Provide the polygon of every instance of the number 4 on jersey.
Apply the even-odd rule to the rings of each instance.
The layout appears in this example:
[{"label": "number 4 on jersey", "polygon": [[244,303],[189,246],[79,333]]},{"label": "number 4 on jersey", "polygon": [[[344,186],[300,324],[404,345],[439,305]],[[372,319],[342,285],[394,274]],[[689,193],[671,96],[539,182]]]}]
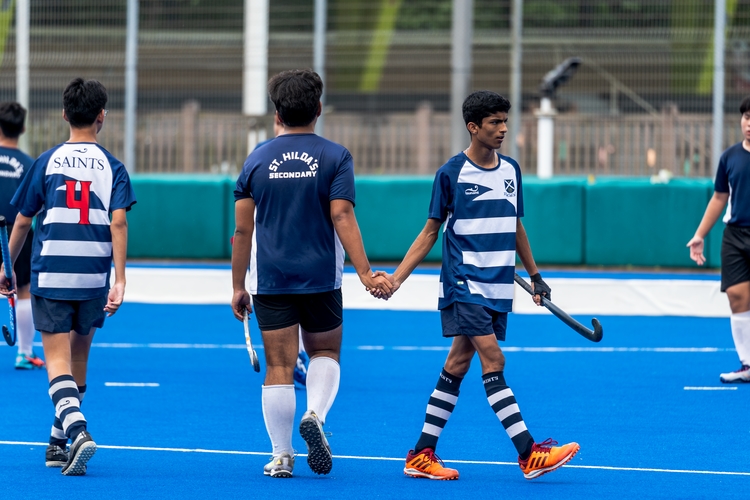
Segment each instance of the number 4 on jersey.
[{"label": "number 4 on jersey", "polygon": [[[89,220],[90,198],[90,186],[93,181],[84,181],[66,180],[66,204],[68,209],[78,209],[80,212],[79,224],[90,224]],[[80,183],[81,188],[79,192],[80,194],[79,198],[76,197],[77,192],[76,187],[76,183]]]}]

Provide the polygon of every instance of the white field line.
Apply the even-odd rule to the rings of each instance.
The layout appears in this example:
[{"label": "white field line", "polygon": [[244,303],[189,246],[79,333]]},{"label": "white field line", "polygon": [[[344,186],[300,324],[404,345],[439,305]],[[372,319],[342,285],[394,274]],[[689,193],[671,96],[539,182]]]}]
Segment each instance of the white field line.
[{"label": "white field line", "polygon": [[[637,472],[648,472],[703,475],[750,476],[750,472],[714,471],[682,469],[638,468],[630,467],[604,466],[592,465],[565,465],[566,468]],[[220,450],[177,448],[150,447],[104,445],[97,444],[97,448],[133,451],[144,451],[215,454],[230,455],[268,456],[269,452],[261,452],[230,450]],[[475,460],[453,460],[443,459],[447,463],[474,465],[504,465],[518,467],[518,462],[481,461]],[[333,455],[334,458],[341,459],[402,462],[404,457],[353,456],[345,455]],[[0,441],[0,445],[31,446],[47,446],[48,443],[36,442],[6,441]],[[307,454],[298,454],[304,458]]]},{"label": "white field line", "polygon": [[711,386],[703,387],[689,386],[685,386],[683,390],[690,391],[719,391],[728,390],[730,391],[737,390],[737,387],[731,387]]},{"label": "white field line", "polygon": [[[501,349],[506,352],[533,352],[552,353],[585,352],[617,353],[626,352],[681,353],[706,353],[735,352],[734,348],[704,347],[557,347],[553,346],[543,347],[527,347],[505,346]],[[91,347],[100,348],[129,349],[235,349],[246,350],[246,344],[166,343],[100,343],[94,342]],[[349,347],[344,344],[344,348],[368,351],[383,351],[387,350],[404,351],[448,351],[451,346],[398,346],[364,345]],[[253,345],[257,349],[264,349],[263,345]]]},{"label": "white field line", "polygon": [[104,386],[111,387],[158,387],[161,385],[158,383],[151,383],[153,382],[145,383],[140,383],[117,382],[105,382]]}]

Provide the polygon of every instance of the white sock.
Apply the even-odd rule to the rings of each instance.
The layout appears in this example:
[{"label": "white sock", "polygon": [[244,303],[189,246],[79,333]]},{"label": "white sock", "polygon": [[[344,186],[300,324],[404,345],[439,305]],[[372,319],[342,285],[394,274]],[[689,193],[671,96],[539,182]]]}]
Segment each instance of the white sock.
[{"label": "white sock", "polygon": [[310,361],[307,373],[307,409],[315,412],[322,424],[325,423],[326,416],[334,401],[339,387],[340,377],[340,366],[338,362],[328,357],[315,357]]},{"label": "white sock", "polygon": [[742,364],[750,366],[750,311],[739,313],[731,314],[730,321],[732,334],[736,350]]},{"label": "white sock", "polygon": [[16,323],[17,333],[17,345],[19,354],[31,355],[33,351],[33,343],[35,332],[32,318],[31,303],[31,299],[18,299],[16,302],[17,325]]},{"label": "white sock", "polygon": [[262,386],[262,406],[265,425],[272,444],[274,457],[283,452],[294,454],[292,443],[292,432],[296,408],[296,399],[294,385]]}]

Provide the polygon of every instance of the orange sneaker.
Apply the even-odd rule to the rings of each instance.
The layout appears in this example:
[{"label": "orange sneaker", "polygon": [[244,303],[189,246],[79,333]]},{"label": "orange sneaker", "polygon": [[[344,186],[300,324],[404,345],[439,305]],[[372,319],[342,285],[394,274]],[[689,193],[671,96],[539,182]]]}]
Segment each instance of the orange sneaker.
[{"label": "orange sneaker", "polygon": [[521,469],[526,479],[533,479],[549,472],[553,471],[562,466],[573,458],[580,448],[578,444],[574,442],[557,447],[558,443],[550,438],[539,444],[533,443],[531,455],[525,460],[518,460]]},{"label": "orange sneaker", "polygon": [[459,475],[457,470],[444,467],[442,461],[434,452],[431,448],[426,448],[415,454],[414,450],[410,450],[406,458],[406,465],[404,469],[404,473],[409,476],[419,478],[425,478],[437,480],[453,480],[458,479]]}]

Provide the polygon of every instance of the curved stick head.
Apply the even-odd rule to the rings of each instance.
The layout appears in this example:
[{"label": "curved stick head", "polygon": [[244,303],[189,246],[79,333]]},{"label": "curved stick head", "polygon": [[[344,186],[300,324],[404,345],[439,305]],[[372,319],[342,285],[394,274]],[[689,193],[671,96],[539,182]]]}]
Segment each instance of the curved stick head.
[{"label": "curved stick head", "polygon": [[591,339],[594,342],[598,342],[602,340],[603,336],[603,328],[598,320],[599,319],[593,318],[592,321],[592,325],[594,328],[593,335]]},{"label": "curved stick head", "polygon": [[260,372],[260,368],[259,359],[255,350],[253,348],[252,352],[251,361],[253,368],[255,372]]},{"label": "curved stick head", "polygon": [[16,341],[13,337],[7,326],[3,325],[2,328],[2,333],[4,338],[6,342],[9,346],[14,346],[16,342]]}]

